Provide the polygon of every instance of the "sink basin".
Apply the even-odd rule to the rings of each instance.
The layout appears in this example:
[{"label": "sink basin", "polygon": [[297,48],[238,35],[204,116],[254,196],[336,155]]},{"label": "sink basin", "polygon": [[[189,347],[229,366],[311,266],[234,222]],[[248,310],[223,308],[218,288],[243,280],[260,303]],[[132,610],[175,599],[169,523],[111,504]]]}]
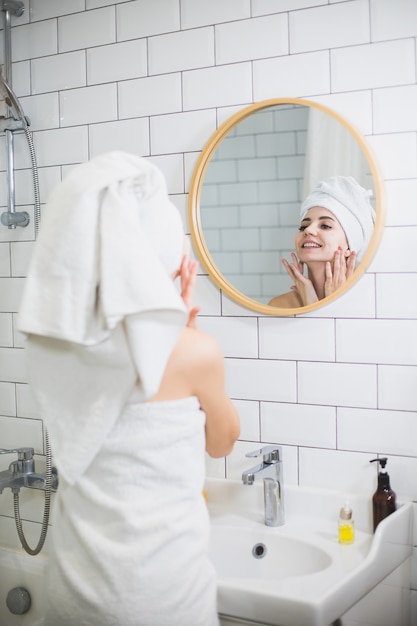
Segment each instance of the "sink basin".
[{"label": "sink basin", "polygon": [[323,550],[311,544],[301,540],[283,536],[267,529],[213,525],[211,539],[211,557],[220,578],[231,579],[235,578],[239,579],[278,580],[294,576],[301,576],[322,570],[331,564],[331,557]]},{"label": "sink basin", "polygon": [[[205,485],[211,522],[211,557],[218,574],[218,607],[220,615],[276,626],[327,626],[339,618],[412,554],[412,502],[401,503],[396,512],[384,520],[373,534],[370,499],[349,494],[289,486],[285,487],[285,507],[286,521],[283,526],[272,528],[264,525],[262,481],[246,487],[239,481],[223,479],[208,479]],[[337,527],[338,513],[346,498],[350,501],[355,517],[355,542],[349,546],[338,544]]]}]

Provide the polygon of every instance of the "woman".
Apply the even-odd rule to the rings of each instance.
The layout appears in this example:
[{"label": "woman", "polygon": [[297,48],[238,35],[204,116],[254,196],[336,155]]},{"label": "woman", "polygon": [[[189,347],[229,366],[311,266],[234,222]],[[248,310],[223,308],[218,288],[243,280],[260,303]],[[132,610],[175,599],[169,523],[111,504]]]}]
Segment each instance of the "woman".
[{"label": "woman", "polygon": [[[183,255],[184,237],[180,216],[168,198],[165,182],[159,170],[146,160],[122,153],[109,153],[75,168],[54,192],[46,208],[26,285],[20,316],[20,329],[26,333],[30,381],[48,429],[60,480],[54,504],[47,575],[45,626],[156,626],[217,626],[215,573],[208,557],[209,518],[203,497],[205,450],[214,458],[229,454],[239,433],[238,414],[224,390],[224,362],[217,342],[196,328],[197,309],[191,305],[197,264]],[[181,295],[172,281],[181,277]]]},{"label": "woman", "polygon": [[[371,192],[364,189],[351,177],[335,176],[322,181],[311,193],[302,204],[300,213],[301,221],[295,240],[296,253],[291,253],[292,263],[283,258],[282,263],[294,283],[290,292],[274,297],[269,303],[272,307],[296,308],[312,304],[328,296],[341,287],[352,276],[357,262],[363,257],[373,232],[375,213],[370,201]],[[307,277],[303,274],[307,266]]]}]

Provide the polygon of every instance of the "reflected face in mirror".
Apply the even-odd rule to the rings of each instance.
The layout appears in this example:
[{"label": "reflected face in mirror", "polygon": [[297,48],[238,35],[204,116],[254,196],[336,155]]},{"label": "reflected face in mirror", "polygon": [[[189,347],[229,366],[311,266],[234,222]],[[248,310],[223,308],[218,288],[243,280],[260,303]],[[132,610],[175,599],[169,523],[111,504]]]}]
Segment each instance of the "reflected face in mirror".
[{"label": "reflected face in mirror", "polygon": [[299,261],[309,266],[317,263],[330,262],[334,260],[334,255],[337,250],[342,250],[345,258],[350,257],[350,251],[345,232],[336,217],[329,211],[321,207],[314,207],[309,209],[306,215],[301,221],[300,227],[295,239],[295,246]]},{"label": "reflected face in mirror", "polygon": [[[189,196],[189,214],[192,239],[200,260],[214,282],[228,295],[238,303],[260,312],[286,316],[288,310],[278,311],[280,307],[298,309],[295,313],[312,306],[293,299],[291,304],[271,303],[277,295],[293,291],[294,277],[281,259],[288,259],[289,264],[302,262],[295,244],[295,236],[301,221],[300,206],[306,211],[315,206],[333,210],[319,199],[305,208],[305,201],[320,182],[332,177],[353,177],[365,190],[372,190],[379,213],[377,228],[372,224],[370,235],[359,253],[358,238],[349,243],[349,250],[357,253],[354,281],[364,272],[365,264],[360,264],[364,256],[369,261],[382,232],[381,182],[375,162],[364,139],[339,116],[326,107],[303,100],[278,99],[253,105],[236,114],[224,123],[208,142],[195,168]],[[337,210],[333,213],[346,233],[346,225]],[[327,296],[320,294],[315,305]],[[332,290],[332,294],[339,290],[342,282],[338,281],[339,287]]]},{"label": "reflected face in mirror", "polygon": [[268,303],[272,306],[293,307],[297,302],[299,306],[307,306],[328,297],[343,286],[353,274],[357,260],[367,248],[374,229],[374,210],[370,201],[371,191],[364,189],[353,177],[335,176],[320,182],[304,201],[301,207],[301,223],[295,238],[296,253],[291,253],[292,263],[283,259],[283,264],[293,284],[289,293],[274,298]]},{"label": "reflected face in mirror", "polygon": [[335,288],[339,288],[354,271],[356,253],[350,251],[345,232],[336,217],[329,211],[321,207],[312,207],[302,220],[298,232],[295,237],[295,245],[296,253],[291,253],[292,261],[282,260],[284,266],[293,283],[292,290],[274,298],[269,302],[270,306],[286,308],[300,307],[317,302],[330,294]]}]

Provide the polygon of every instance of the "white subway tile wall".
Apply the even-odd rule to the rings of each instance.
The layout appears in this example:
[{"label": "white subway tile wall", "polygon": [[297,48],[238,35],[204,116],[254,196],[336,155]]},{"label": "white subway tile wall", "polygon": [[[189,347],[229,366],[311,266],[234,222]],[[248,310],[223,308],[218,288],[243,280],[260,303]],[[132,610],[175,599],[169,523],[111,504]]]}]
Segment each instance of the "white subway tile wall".
[{"label": "white subway tile wall", "polygon": [[[59,52],[67,52],[73,50],[77,50],[112,43],[116,41],[116,20],[114,8],[112,6],[92,11],[84,11],[58,18],[58,34]],[[35,56],[44,56],[40,54]]]},{"label": "white subway tile wall", "polygon": [[209,107],[219,107],[233,105],[240,103],[252,103],[252,70],[250,61],[229,65],[219,66],[187,71],[183,73],[183,102],[184,110],[191,110]]},{"label": "white subway tile wall", "polygon": [[[415,132],[413,128],[413,132],[377,134],[368,137],[369,142],[378,159],[382,172],[383,177],[387,179],[408,179],[417,177],[417,155],[415,147]],[[400,153],[401,158],[397,158]]]},{"label": "white subway tile wall", "polygon": [[177,0],[156,0],[151,4],[146,0],[136,0],[136,1],[124,3],[116,7],[117,33],[117,37],[118,41],[130,39],[135,39],[180,30],[180,8]]},{"label": "white subway tile wall", "polygon": [[253,61],[253,91],[254,101],[279,97],[310,97],[330,92],[330,59],[329,50],[301,54],[289,54],[275,58]]},{"label": "white subway tile wall", "polygon": [[[11,383],[6,383],[2,382],[0,385],[0,411],[3,416],[12,416],[16,415],[15,386]],[[4,331],[0,331],[2,332],[2,336],[0,340],[2,345],[8,345],[4,341],[3,334],[4,336]],[[1,319],[0,322],[3,327],[3,319]],[[1,317],[4,318],[3,314]]]},{"label": "white subway tile wall", "polygon": [[0,276],[10,276],[10,243],[0,243]]},{"label": "white subway tile wall", "polygon": [[[416,225],[411,225],[404,227],[385,227],[384,236],[377,254],[372,264],[371,269],[378,273],[400,273],[404,272],[413,273],[417,271],[417,260],[412,249],[416,240],[417,233],[417,229]],[[408,198],[408,202],[413,204],[412,198]]]},{"label": "white subway tile wall", "polygon": [[[22,97],[21,100],[21,104],[31,123],[31,131],[44,130],[53,128],[59,125],[59,100],[58,93],[44,93],[44,94]],[[29,185],[29,190],[31,190],[31,185]],[[27,172],[31,175],[31,171]]]},{"label": "white subway tile wall", "polygon": [[387,213],[386,220],[388,225],[399,226],[414,225],[415,208],[412,199],[417,193],[417,180],[408,179],[402,180],[392,180],[386,181]]},{"label": "white subway tile wall", "polygon": [[89,128],[89,143],[90,157],[113,150],[119,150],[139,154],[142,156],[148,156],[150,151],[149,140],[149,121],[145,118],[133,118],[125,120],[117,120],[112,122],[108,122],[91,124]]},{"label": "white subway tile wall", "polygon": [[147,65],[146,42],[144,39],[135,40],[87,49],[87,84],[92,84],[133,79],[147,74]]},{"label": "white subway tile wall", "polygon": [[[32,22],[60,16],[81,11],[85,8],[95,8],[92,6],[85,7],[85,0],[60,0],[59,5],[56,3],[51,3],[50,0],[37,0],[37,2],[32,2],[30,8],[30,18]],[[96,6],[101,6],[107,3],[103,2],[98,2]],[[106,4],[114,4],[114,1],[112,1]]]},{"label": "white subway tile wall", "polygon": [[350,0],[352,1],[328,6],[311,8],[304,11],[293,11],[289,13],[290,39],[290,52],[294,53],[352,46],[369,42],[370,38],[369,10],[368,3],[361,0]]},{"label": "white subway tile wall", "polygon": [[86,85],[86,58],[85,51],[75,51],[52,56],[47,56],[32,60],[31,66],[32,94],[43,93],[51,91],[54,92]]},{"label": "white subway tile wall", "polygon": [[160,74],[172,72],[180,72],[191,69],[210,66],[214,64],[214,29],[212,27],[181,31],[164,35],[149,38],[148,49],[149,74]]},{"label": "white subway tile wall", "polygon": [[[378,253],[360,282],[338,301],[307,315],[285,318],[260,316],[228,299],[200,268],[196,293],[203,328],[217,337],[226,355],[226,385],[242,417],[241,439],[228,459],[207,462],[208,473],[237,479],[247,463],[243,454],[263,442],[283,444],[286,482],[372,494],[377,474],[369,459],[377,454],[389,454],[392,483],[399,497],[417,498],[417,306],[416,302],[417,180],[417,91],[416,74],[417,3],[411,0],[227,0],[59,0],[25,0],[25,15],[12,20],[13,86],[31,123],[38,164],[42,205],[54,187],[73,165],[108,150],[121,149],[147,157],[163,170],[173,200],[180,209],[188,232],[187,197],[193,168],[205,143],[223,120],[253,102],[274,97],[305,97],[334,108],[365,135],[379,163],[386,186],[386,226]],[[43,425],[28,387],[23,337],[15,329],[21,294],[34,242],[33,218],[28,229],[0,229],[0,447],[30,445],[43,454]],[[25,143],[18,138],[16,160],[17,202],[34,217],[30,192],[30,161]],[[6,164],[4,137],[0,137],[0,187],[4,190]],[[0,515],[9,511],[8,495],[0,496]],[[251,209],[241,215],[250,229]],[[0,192],[1,207],[6,203],[5,192]]]},{"label": "white subway tile wall", "polygon": [[[25,139],[23,133],[15,134],[14,142],[15,152],[15,167],[18,169],[28,167],[30,167],[30,157],[27,148],[27,143],[25,151]],[[6,166],[5,140],[4,133],[0,137],[0,145],[5,148],[3,149],[0,158],[1,169],[4,170]]]},{"label": "white subway tile wall", "polygon": [[361,90],[363,91],[335,93],[311,97],[310,99],[338,111],[342,116],[351,121],[356,128],[365,136],[372,134],[373,124],[373,114],[372,103],[373,92],[370,90]]},{"label": "white subway tile wall", "polygon": [[251,4],[250,0],[230,0],[226,3],[221,0],[213,0],[209,3],[205,2],[190,0],[182,0],[180,5],[181,11],[181,25],[183,29],[187,29],[205,25],[242,20],[251,16]]},{"label": "white subway tile wall", "polygon": [[[300,318],[296,320],[289,318],[276,319],[267,317],[259,320],[259,358],[304,361],[335,361],[335,334],[334,319],[314,319]],[[320,338],[320,342],[312,341],[312,337],[316,335]]]},{"label": "white subway tile wall", "polygon": [[[0,416],[0,422],[2,437],[2,447],[9,449],[13,449],[21,446],[21,442],[23,437],[27,438],[31,442],[29,447],[33,447],[36,453],[43,453],[43,433],[42,420],[28,419],[24,418],[8,417]],[[2,466],[8,466],[13,457],[2,455],[1,458],[2,462]],[[6,459],[7,463],[3,463]]]},{"label": "white subway tile wall", "polygon": [[24,278],[9,278],[0,278],[0,292],[2,295],[2,310],[5,312],[14,312],[18,311],[22,292],[24,284]]},{"label": "white subway tile wall", "polygon": [[21,277],[26,277],[34,245],[34,242],[16,242],[11,244],[11,265],[12,269],[11,274],[12,276]]},{"label": "white subway tile wall", "polygon": [[[374,107],[374,122],[375,132],[402,132],[417,128],[417,122],[414,115],[417,105],[417,86],[413,85],[404,87],[382,89],[375,92]],[[400,105],[403,113],[399,119],[394,113]]]},{"label": "white subway tile wall", "polygon": [[62,91],[60,94],[60,123],[61,127],[71,127],[79,125],[89,124],[117,119],[117,88],[114,82],[102,85]]},{"label": "white subway tile wall", "polygon": [[215,31],[216,53],[216,64],[222,64],[278,56],[288,53],[288,30],[286,13],[235,22],[230,22],[216,26]]},{"label": "white subway tile wall", "polygon": [[416,36],[415,28],[417,20],[417,3],[407,0],[401,0],[395,5],[389,0],[370,0],[370,6],[372,18],[372,40],[377,41]]},{"label": "white subway tile wall", "polygon": [[304,361],[298,363],[297,371],[298,375],[298,402],[303,403],[310,403],[314,404],[374,408],[377,408],[377,365],[371,365],[343,363],[308,362]]},{"label": "white subway tile wall", "polygon": [[[334,91],[350,91],[407,84],[413,81],[414,72],[413,67],[414,43],[412,39],[390,42],[374,43],[367,45],[336,49],[331,51],[332,85]],[[352,69],[360,67],[360,72],[352,72]],[[364,7],[366,3],[360,2]]]},{"label": "white subway tile wall", "polygon": [[6,313],[0,313],[0,345],[7,347],[13,347],[13,335],[12,316]]},{"label": "white subway tile wall", "polygon": [[46,20],[40,22],[18,26],[13,29],[13,35],[11,44],[12,50],[12,60],[15,62],[44,56],[57,54],[58,50],[57,25],[55,20]]},{"label": "white subway tile wall", "polygon": [[39,167],[54,165],[66,165],[83,162],[89,158],[88,143],[88,126],[75,126],[77,127],[59,128],[35,133],[33,137],[36,155],[37,163]]}]

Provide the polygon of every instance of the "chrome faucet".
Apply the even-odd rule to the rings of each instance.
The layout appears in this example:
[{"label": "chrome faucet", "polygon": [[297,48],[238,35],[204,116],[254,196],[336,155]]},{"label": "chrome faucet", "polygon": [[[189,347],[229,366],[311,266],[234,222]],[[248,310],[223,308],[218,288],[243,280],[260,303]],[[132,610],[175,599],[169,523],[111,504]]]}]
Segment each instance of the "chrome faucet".
[{"label": "chrome faucet", "polygon": [[[21,487],[32,487],[40,489],[44,489],[46,485],[46,474],[35,472],[34,448],[26,447],[14,449],[0,449],[0,454],[17,453],[17,460],[10,462],[8,470],[0,471],[0,495],[5,488],[10,488],[14,493],[18,493]],[[58,477],[56,468],[52,468],[51,483],[51,488],[56,491],[58,484]]]},{"label": "chrome faucet", "polygon": [[285,523],[284,506],[283,481],[282,448],[279,446],[266,446],[248,453],[245,456],[250,458],[262,456],[263,458],[262,462],[254,467],[243,472],[242,479],[244,485],[252,485],[257,478],[262,478],[264,486],[265,524],[268,526],[280,526]]}]

